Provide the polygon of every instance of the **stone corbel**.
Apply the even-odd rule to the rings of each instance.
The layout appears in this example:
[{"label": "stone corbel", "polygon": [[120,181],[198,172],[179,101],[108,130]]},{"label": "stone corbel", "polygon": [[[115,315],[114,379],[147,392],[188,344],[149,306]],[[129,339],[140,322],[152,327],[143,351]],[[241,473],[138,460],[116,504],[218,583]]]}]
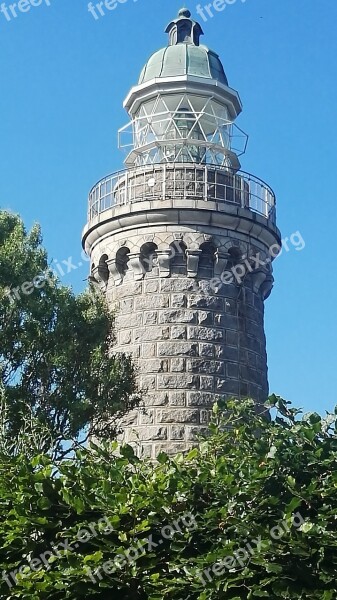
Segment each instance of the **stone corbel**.
[{"label": "stone corbel", "polygon": [[129,268],[133,271],[135,280],[138,281],[143,279],[145,275],[145,271],[141,261],[140,253],[139,252],[134,254],[129,254],[129,260],[128,264]]},{"label": "stone corbel", "polygon": [[261,291],[263,299],[264,300],[266,300],[270,295],[273,288],[274,283],[274,279],[273,274],[269,273],[266,278],[261,287]]},{"label": "stone corbel", "polygon": [[187,277],[191,278],[195,278],[198,274],[199,260],[202,253],[202,251],[200,250],[196,250],[188,249],[186,250],[187,262]]},{"label": "stone corbel", "polygon": [[156,254],[157,254],[157,256],[159,267],[160,277],[166,278],[170,277],[171,272],[170,267],[170,263],[172,256],[172,251],[170,250],[158,250]]},{"label": "stone corbel", "polygon": [[123,280],[123,276],[121,272],[120,272],[117,267],[116,260],[115,258],[107,261],[107,265],[110,273],[113,279],[115,285],[117,286],[121,285]]},{"label": "stone corbel", "polygon": [[217,276],[221,276],[223,272],[227,270],[228,261],[229,261],[231,257],[230,257],[229,253],[223,252],[222,252],[218,250],[215,252],[215,256],[214,275]]},{"label": "stone corbel", "polygon": [[91,274],[88,278],[88,282],[94,286],[96,290],[102,291],[99,283],[97,279],[92,275]]},{"label": "stone corbel", "polygon": [[266,281],[266,280],[269,275],[268,271],[265,269],[260,268],[251,273],[251,276],[253,284],[253,291],[257,294],[260,292],[263,285]]},{"label": "stone corbel", "polygon": [[105,291],[106,291],[107,285],[107,281],[105,269],[101,266],[98,266],[93,268],[91,278],[90,276],[90,281],[97,284],[100,290]]}]

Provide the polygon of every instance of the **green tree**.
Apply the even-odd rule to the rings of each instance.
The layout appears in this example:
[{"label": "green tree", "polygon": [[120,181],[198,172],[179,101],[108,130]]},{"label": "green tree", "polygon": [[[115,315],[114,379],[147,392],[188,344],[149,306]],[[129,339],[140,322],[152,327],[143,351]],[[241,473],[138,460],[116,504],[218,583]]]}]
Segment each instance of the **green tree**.
[{"label": "green tree", "polygon": [[82,441],[89,435],[102,439],[115,437],[117,421],[137,403],[135,372],[130,360],[127,356],[113,354],[113,316],[109,311],[103,298],[89,291],[76,296],[71,290],[60,283],[50,269],[46,252],[42,246],[40,229],[37,225],[28,233],[19,217],[1,210],[0,215],[0,371],[2,415],[2,444],[15,449],[16,443],[23,435],[33,435],[41,451],[51,451],[59,455],[64,451],[64,441]]},{"label": "green tree", "polygon": [[[257,414],[253,402],[238,400],[225,401],[221,409],[215,405],[209,436],[187,454],[171,458],[161,453],[156,463],[138,460],[130,446],[122,447],[118,456],[116,442],[79,450],[75,456],[59,465],[57,473],[50,457],[38,456],[31,460],[25,455],[2,459],[0,467],[0,568],[3,572],[0,587],[0,597],[28,600],[181,600],[252,600],[256,598],[332,600],[336,598],[337,555],[336,516],[337,477],[336,464],[337,450],[336,415],[329,415],[324,419],[317,414],[303,415],[279,398],[271,397],[265,409],[276,408],[278,414],[271,419],[265,414]],[[21,568],[21,576],[14,573]]]}]

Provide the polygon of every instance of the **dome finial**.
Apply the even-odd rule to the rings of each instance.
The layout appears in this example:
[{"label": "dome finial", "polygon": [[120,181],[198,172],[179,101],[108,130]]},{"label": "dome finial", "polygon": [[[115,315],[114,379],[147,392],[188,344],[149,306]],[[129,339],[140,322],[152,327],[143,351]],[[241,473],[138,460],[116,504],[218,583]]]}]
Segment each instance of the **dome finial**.
[{"label": "dome finial", "polygon": [[178,13],[178,17],[182,17],[189,18],[191,17],[191,12],[186,8],[181,8]]},{"label": "dome finial", "polygon": [[199,47],[200,36],[204,34],[199,23],[191,19],[191,12],[186,8],[181,8],[178,13],[178,17],[171,22],[166,29],[166,31],[169,35],[169,45],[175,45],[183,43],[188,44],[192,44]]}]

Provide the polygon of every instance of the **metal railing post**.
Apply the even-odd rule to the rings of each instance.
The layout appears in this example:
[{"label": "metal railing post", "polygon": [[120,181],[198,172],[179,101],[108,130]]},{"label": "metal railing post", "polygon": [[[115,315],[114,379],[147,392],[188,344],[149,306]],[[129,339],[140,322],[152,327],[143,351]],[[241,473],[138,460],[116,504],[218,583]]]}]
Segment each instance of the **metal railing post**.
[{"label": "metal railing post", "polygon": [[[247,173],[224,168],[218,165],[198,164],[165,164],[142,166],[124,170],[108,176],[97,183],[89,192],[88,203],[88,221],[92,220],[106,210],[116,205],[124,205],[142,200],[150,196],[146,191],[146,176],[152,176],[155,181],[152,194],[153,198],[161,196],[161,200],[177,196],[201,198],[207,202],[209,198],[209,186],[214,192],[214,200],[226,203],[236,202],[240,206],[262,215],[275,223],[276,203],[275,195],[270,187],[261,180]],[[140,188],[140,193],[135,197],[133,192]],[[200,193],[200,185],[204,185],[204,191]],[[223,183],[221,181],[223,173],[225,175]],[[240,194],[239,203],[236,195]],[[167,181],[168,174],[172,178]],[[109,193],[106,192],[109,185]]]},{"label": "metal railing post", "polygon": [[128,202],[129,186],[128,171],[127,169],[125,176],[125,187],[124,204],[126,205]]},{"label": "metal railing post", "polygon": [[166,198],[166,164],[164,164],[163,167],[163,173],[162,190],[162,200],[165,200]]}]

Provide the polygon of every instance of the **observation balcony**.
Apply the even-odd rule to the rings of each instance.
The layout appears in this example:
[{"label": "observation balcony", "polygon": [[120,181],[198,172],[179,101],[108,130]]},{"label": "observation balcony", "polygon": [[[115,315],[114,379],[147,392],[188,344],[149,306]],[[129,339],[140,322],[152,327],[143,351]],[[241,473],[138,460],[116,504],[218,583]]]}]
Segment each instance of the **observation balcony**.
[{"label": "observation balcony", "polygon": [[250,210],[268,220],[270,224],[275,225],[276,221],[276,201],[274,192],[266,183],[252,175],[226,167],[185,163],[144,165],[143,166],[117,172],[106,177],[98,182],[89,193],[89,206],[88,219],[89,223],[107,210],[145,201],[161,201],[179,199],[194,200],[217,203]]}]

